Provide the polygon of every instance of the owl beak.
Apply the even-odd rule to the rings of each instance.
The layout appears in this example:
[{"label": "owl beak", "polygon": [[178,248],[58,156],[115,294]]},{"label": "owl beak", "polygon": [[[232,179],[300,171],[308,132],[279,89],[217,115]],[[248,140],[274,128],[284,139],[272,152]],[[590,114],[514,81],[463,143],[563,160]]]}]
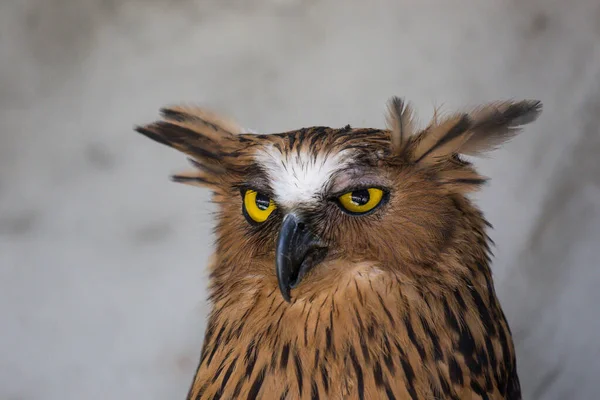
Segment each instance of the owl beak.
[{"label": "owl beak", "polygon": [[321,239],[310,231],[307,226],[299,217],[292,213],[285,215],[281,228],[277,242],[276,251],[276,271],[279,288],[284,299],[290,303],[290,290],[298,286],[302,279],[311,269],[325,258],[327,250]]}]

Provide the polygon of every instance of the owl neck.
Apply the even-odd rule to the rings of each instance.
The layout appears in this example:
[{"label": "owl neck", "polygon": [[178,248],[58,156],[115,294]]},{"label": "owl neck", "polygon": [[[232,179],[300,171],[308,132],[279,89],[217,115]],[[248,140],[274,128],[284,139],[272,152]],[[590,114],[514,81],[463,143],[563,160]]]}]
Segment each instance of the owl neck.
[{"label": "owl neck", "polygon": [[[459,275],[453,284],[439,285],[436,289],[420,286],[418,280],[401,273],[361,266],[340,278],[336,290],[323,292],[288,303],[283,300],[274,282],[256,277],[246,284],[232,283],[224,293],[225,286],[212,288],[213,309],[210,316],[200,363],[189,398],[202,398],[219,393],[233,397],[246,396],[258,385],[267,393],[284,394],[291,390],[308,397],[313,383],[322,395],[351,397],[361,390],[356,384],[359,375],[363,383],[382,390],[381,396],[389,389],[400,398],[409,398],[412,392],[424,393],[433,398],[454,383],[437,366],[446,365],[459,354],[464,363],[453,379],[468,381],[482,372],[473,371],[482,356],[507,365],[500,378],[507,379],[504,375],[512,373],[514,354],[509,330],[496,298],[486,258],[481,258]],[[229,378],[235,383],[223,387],[223,376],[235,360],[240,366],[232,368]],[[383,380],[379,379],[379,367],[382,371]],[[362,370],[363,366],[369,366],[369,372]]]},{"label": "owl neck", "polygon": [[271,335],[311,347],[327,339],[336,324],[371,334],[373,329],[395,329],[397,324],[406,323],[415,319],[432,321],[444,315],[447,321],[452,320],[452,315],[462,318],[472,315],[473,320],[482,325],[480,331],[494,328],[489,326],[492,312],[495,319],[502,319],[491,275],[487,255],[483,252],[480,258],[469,256],[469,265],[464,264],[464,260],[448,255],[444,263],[424,266],[420,274],[409,274],[390,268],[380,267],[373,263],[361,263],[342,265],[343,273],[338,275],[332,284],[318,286],[320,290],[308,290],[296,297],[289,303],[284,300],[279,291],[275,278],[258,274],[239,279],[212,285],[210,297],[212,307],[206,341],[214,339],[210,331],[223,329],[220,341],[224,339],[226,343],[240,335],[265,337]]}]

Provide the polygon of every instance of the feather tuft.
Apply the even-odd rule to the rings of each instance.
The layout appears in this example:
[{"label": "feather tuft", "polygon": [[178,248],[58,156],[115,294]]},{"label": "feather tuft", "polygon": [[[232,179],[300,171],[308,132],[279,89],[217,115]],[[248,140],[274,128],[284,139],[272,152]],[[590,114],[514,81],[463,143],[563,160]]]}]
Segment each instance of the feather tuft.
[{"label": "feather tuft", "polygon": [[193,126],[204,134],[209,135],[212,131],[217,135],[236,135],[244,132],[245,130],[232,120],[210,110],[190,105],[179,105],[175,106],[164,107],[160,109],[161,115],[164,119],[185,124],[189,124]]},{"label": "feather tuft", "polygon": [[472,134],[459,150],[463,154],[476,156],[495,149],[518,134],[521,130],[521,127],[534,121],[538,118],[542,111],[542,102],[535,100],[527,100],[514,103],[508,101],[502,102],[492,103],[473,111],[470,114],[474,121],[472,129]]},{"label": "feather tuft", "polygon": [[453,154],[455,154],[462,144],[467,140],[472,123],[471,118],[466,114],[457,114],[444,120],[438,125],[433,126],[429,129],[422,132],[417,139],[415,148],[413,153],[414,163],[424,162],[428,164],[444,161]]},{"label": "feather tuft", "polygon": [[413,135],[415,129],[414,118],[413,120],[414,114],[411,104],[405,102],[402,98],[396,97],[392,97],[388,102],[388,110],[386,118],[387,127],[391,130],[390,136],[392,149],[393,154],[398,154],[403,150],[404,146],[407,142],[409,137]]}]

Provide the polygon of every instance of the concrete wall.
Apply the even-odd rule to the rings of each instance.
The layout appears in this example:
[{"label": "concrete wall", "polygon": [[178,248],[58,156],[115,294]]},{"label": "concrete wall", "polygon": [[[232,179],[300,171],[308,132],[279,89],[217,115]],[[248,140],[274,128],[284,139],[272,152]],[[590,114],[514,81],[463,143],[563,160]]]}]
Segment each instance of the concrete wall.
[{"label": "concrete wall", "polygon": [[166,177],[185,165],[183,157],[132,132],[132,125],[154,119],[160,105],[191,100],[234,116],[246,126],[266,133],[316,124],[382,127],[385,101],[392,95],[402,95],[415,102],[424,122],[437,104],[449,109],[507,97],[543,99],[546,109],[541,119],[492,158],[477,162],[483,172],[494,180],[477,198],[496,229],[491,234],[497,244],[494,271],[498,290],[515,335],[522,383],[528,399],[595,399],[600,366],[599,264],[600,216],[600,4],[592,0],[427,1],[295,0],[131,0],[8,0],[0,3],[0,374],[0,399],[177,399],[185,395],[199,355],[206,311],[204,266],[210,249],[211,206],[206,191],[171,184]]}]

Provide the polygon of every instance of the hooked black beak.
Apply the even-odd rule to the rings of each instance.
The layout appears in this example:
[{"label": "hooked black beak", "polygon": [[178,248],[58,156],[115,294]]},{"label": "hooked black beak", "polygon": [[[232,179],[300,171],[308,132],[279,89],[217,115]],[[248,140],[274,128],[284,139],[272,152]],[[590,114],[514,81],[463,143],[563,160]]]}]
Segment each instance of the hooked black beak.
[{"label": "hooked black beak", "polygon": [[288,214],[284,218],[278,238],[276,250],[276,271],[279,287],[283,297],[288,302],[290,302],[290,290],[298,285],[306,273],[313,267],[322,261],[325,257],[327,253],[327,249],[319,238],[311,232],[303,222],[295,214]]}]

